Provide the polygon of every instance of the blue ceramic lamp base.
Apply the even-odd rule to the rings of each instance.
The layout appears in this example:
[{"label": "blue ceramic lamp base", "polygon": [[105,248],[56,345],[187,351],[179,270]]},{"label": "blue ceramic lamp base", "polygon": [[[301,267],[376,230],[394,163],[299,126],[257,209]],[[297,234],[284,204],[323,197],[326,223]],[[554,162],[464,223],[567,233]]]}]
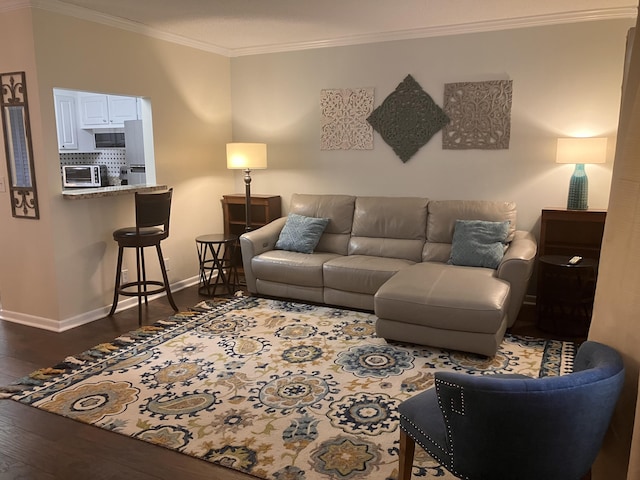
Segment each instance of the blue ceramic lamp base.
[{"label": "blue ceramic lamp base", "polygon": [[569,191],[568,196],[567,209],[572,210],[588,210],[588,179],[585,171],[584,164],[576,164],[576,166],[570,181]]}]

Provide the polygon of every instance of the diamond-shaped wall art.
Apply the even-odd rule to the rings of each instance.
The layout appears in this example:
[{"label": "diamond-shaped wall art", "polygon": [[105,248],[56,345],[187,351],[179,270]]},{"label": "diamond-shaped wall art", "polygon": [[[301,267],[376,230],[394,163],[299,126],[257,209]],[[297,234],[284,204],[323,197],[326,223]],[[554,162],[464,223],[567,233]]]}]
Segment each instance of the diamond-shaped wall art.
[{"label": "diamond-shaped wall art", "polygon": [[510,119],[512,99],[512,80],[496,80],[498,81],[466,82],[445,84],[443,109],[452,121],[443,129],[443,149],[508,149],[510,138]]},{"label": "diamond-shaped wall art", "polygon": [[416,152],[430,140],[433,135],[449,122],[449,118],[443,111],[412,77],[408,75],[371,115],[366,120],[379,132],[383,139],[394,151],[403,162],[407,162]]},{"label": "diamond-shaped wall art", "polygon": [[325,89],[321,91],[321,150],[368,150],[373,149],[373,130],[366,120],[373,110],[374,88],[356,88],[354,89]]}]

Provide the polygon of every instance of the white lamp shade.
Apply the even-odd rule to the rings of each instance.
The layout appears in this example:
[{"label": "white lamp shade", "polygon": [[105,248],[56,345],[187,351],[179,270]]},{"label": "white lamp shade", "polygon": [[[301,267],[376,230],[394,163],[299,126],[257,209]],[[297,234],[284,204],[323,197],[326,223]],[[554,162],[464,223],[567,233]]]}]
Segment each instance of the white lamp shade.
[{"label": "white lamp shade", "polygon": [[263,169],[267,168],[267,146],[263,143],[229,143],[226,145],[227,155],[227,169]]},{"label": "white lamp shade", "polygon": [[606,137],[594,137],[590,138],[558,138],[557,143],[557,152],[556,163],[586,164],[605,163],[606,159],[607,141]]}]

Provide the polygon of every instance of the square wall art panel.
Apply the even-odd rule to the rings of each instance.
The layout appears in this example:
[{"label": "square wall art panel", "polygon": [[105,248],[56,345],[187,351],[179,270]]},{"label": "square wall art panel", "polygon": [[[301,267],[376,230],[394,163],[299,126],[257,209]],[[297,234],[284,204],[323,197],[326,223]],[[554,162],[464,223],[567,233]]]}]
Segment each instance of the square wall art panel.
[{"label": "square wall art panel", "polygon": [[451,121],[443,130],[443,149],[508,149],[510,138],[510,121],[512,98],[512,80],[497,80],[495,81],[451,83],[445,85],[443,109]]},{"label": "square wall art panel", "polygon": [[374,96],[374,88],[356,88],[352,89],[322,89],[321,94],[321,150],[373,150],[373,130],[370,124],[366,120],[373,110]]}]

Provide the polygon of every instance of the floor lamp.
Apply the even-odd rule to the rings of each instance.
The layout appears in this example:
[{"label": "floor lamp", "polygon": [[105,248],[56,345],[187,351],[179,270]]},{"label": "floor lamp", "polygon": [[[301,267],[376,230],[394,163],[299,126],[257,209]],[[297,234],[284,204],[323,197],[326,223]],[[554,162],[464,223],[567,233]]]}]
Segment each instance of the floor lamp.
[{"label": "floor lamp", "polygon": [[267,168],[267,146],[263,143],[229,143],[226,145],[227,153],[227,169],[240,169],[244,170],[245,193],[245,220],[246,224],[245,231],[251,231],[251,192],[250,190],[251,178],[250,174],[252,169],[263,169]]},{"label": "floor lamp", "polygon": [[567,204],[567,210],[588,210],[588,180],[584,165],[594,163],[605,163],[606,159],[607,140],[606,136],[601,138],[558,138],[556,163],[571,163],[575,164],[575,169],[571,178],[570,183]]}]

